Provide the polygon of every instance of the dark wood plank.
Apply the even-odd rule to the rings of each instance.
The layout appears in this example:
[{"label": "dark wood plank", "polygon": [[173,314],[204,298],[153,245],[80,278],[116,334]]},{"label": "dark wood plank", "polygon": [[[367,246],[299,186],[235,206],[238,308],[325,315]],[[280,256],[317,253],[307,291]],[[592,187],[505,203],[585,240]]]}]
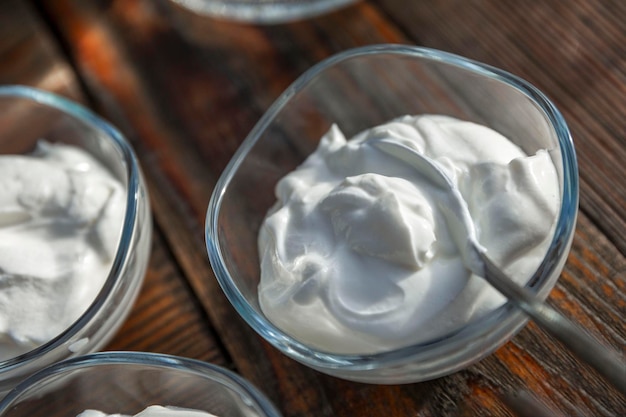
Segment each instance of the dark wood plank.
[{"label": "dark wood plank", "polygon": [[60,57],[60,50],[52,37],[30,3],[17,0],[5,0],[0,5],[0,85],[21,84],[39,88],[57,93],[78,101],[83,101],[83,97],[72,69],[68,63]]},{"label": "dark wood plank", "polygon": [[231,367],[230,360],[220,348],[217,338],[206,317],[204,312],[197,299],[183,278],[169,250],[164,243],[161,231],[157,229],[154,233],[150,263],[143,287],[129,317],[105,350],[122,350],[156,352],[182,356],[211,362],[221,366]]},{"label": "dark wood plank", "polygon": [[[378,42],[411,42],[373,6],[365,2],[336,13],[299,23],[267,27],[228,23],[174,12],[166,3],[145,1],[85,2],[62,0],[45,2],[45,9],[59,30],[98,109],[114,121],[133,141],[147,176],[154,203],[155,218],[171,251],[206,311],[239,372],[261,388],[287,416],[308,415],[332,416],[367,415],[512,415],[499,393],[529,389],[548,405],[564,415],[576,414],[576,409],[591,415],[620,415],[626,408],[622,398],[532,324],[494,354],[468,369],[435,381],[399,386],[378,386],[353,383],[321,375],[289,360],[255,335],[237,316],[216,283],[206,257],[202,235],[205,211],[212,187],[233,152],[268,105],[300,73],[324,57],[349,47]],[[605,238],[593,219],[583,212],[572,253],[562,281],[552,294],[551,302],[618,349],[624,346],[623,311],[624,296],[623,279],[624,258],[612,239]],[[487,54],[478,43],[467,46],[465,55]],[[455,44],[442,36],[439,47],[450,50]],[[432,6],[434,14],[447,12],[446,6]],[[505,36],[496,29],[493,37]]]}]

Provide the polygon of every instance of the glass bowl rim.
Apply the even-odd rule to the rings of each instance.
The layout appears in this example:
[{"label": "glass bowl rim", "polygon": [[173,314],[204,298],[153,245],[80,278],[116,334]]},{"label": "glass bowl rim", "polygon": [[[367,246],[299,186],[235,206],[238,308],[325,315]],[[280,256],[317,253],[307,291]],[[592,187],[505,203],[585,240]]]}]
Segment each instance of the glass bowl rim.
[{"label": "glass bowl rim", "polygon": [[[499,346],[524,326],[529,319],[509,301],[476,322],[468,324],[458,331],[447,334],[436,340],[371,354],[338,354],[318,350],[299,341],[277,327],[251,305],[235,284],[223,260],[218,235],[218,222],[223,195],[241,163],[275,117],[294,95],[304,88],[322,72],[344,61],[379,54],[443,63],[485,77],[499,81],[523,94],[543,112],[556,135],[562,158],[563,174],[561,205],[553,238],[546,255],[527,286],[534,292],[546,291],[547,278],[553,273],[559,259],[565,256],[574,233],[578,207],[578,167],[572,138],[568,127],[561,113],[545,94],[528,82],[504,70],[458,55],[434,49],[409,45],[389,44],[378,44],[345,50],[329,57],[316,64],[302,74],[280,95],[263,115],[236,151],[217,182],[211,197],[206,215],[205,230],[205,240],[208,256],[219,284],[236,310],[253,329],[276,348],[288,356],[316,369],[356,372],[402,365],[408,357],[429,360],[442,357],[447,354],[458,359],[458,355],[463,355],[464,347],[479,335],[490,338],[492,346]],[[543,279],[538,282],[539,271],[543,271]],[[462,368],[453,364],[448,367],[454,370]]]},{"label": "glass bowl rim", "polygon": [[316,16],[333,11],[357,2],[358,0],[307,0],[303,1],[275,0],[270,3],[252,3],[247,1],[235,0],[231,1],[225,0],[171,0],[180,6],[198,13],[224,19],[228,19],[236,21],[264,24],[279,24]]},{"label": "glass bowl rim", "polygon": [[41,370],[30,376],[19,384],[0,401],[0,415],[13,405],[14,401],[18,399],[33,387],[50,378],[78,370],[108,365],[139,365],[168,371],[172,370],[203,377],[209,379],[222,385],[253,402],[256,407],[269,417],[280,417],[281,415],[265,395],[244,378],[232,371],[220,366],[199,360],[162,353],[131,351],[107,351],[88,354],[67,359],[56,363]]},{"label": "glass bowl rim", "polygon": [[125,172],[127,178],[126,209],[120,239],[112,266],[102,288],[88,309],[64,331],[49,341],[27,352],[4,361],[0,361],[0,382],[4,373],[20,368],[34,362],[62,346],[74,336],[91,321],[106,304],[119,285],[119,281],[123,278],[123,271],[128,259],[138,213],[137,194],[140,188],[140,175],[139,166],[133,150],[123,135],[113,126],[83,106],[71,100],[51,92],[28,86],[20,85],[5,85],[0,87],[0,99],[23,99],[55,109],[104,133],[103,137],[110,141],[123,156]]}]

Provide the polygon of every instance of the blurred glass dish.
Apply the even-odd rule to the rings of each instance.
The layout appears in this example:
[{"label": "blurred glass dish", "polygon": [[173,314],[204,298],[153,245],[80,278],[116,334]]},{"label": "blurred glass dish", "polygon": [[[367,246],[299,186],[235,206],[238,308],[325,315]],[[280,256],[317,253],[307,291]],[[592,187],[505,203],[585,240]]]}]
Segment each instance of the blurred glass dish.
[{"label": "blurred glass dish", "polygon": [[152,226],[149,202],[144,181],[138,163],[131,147],[124,137],[113,127],[78,104],[50,93],[23,86],[2,86],[0,90],[0,154],[21,155],[31,153],[40,139],[53,144],[71,145],[87,152],[105,167],[124,186],[126,210],[121,227],[121,235],[108,276],[95,299],[76,321],[54,338],[27,352],[0,362],[0,395],[11,389],[27,376],[44,367],[61,360],[100,349],[109,341],[128,315],[142,284],[149,257]]},{"label": "blurred glass dish", "polygon": [[97,410],[110,414],[119,413],[133,416],[151,405],[159,405],[184,408],[207,412],[219,417],[280,417],[279,413],[265,396],[243,378],[223,368],[200,361],[163,354],[136,352],[100,352],[66,360],[51,366],[30,377],[8,394],[0,403],[0,417],[76,417],[86,409]]},{"label": "blurred glass dish", "polygon": [[251,327],[283,353],[315,369],[342,378],[371,383],[405,383],[435,378],[460,370],[485,357],[514,336],[527,323],[528,317],[509,302],[455,331],[425,342],[373,354],[339,354],[321,350],[302,342],[275,326],[261,311],[258,298],[259,264],[257,241],[259,228],[268,210],[275,202],[274,188],[278,180],[302,163],[316,148],[320,139],[334,123],[349,137],[403,115],[442,114],[484,125],[501,133],[529,155],[546,148],[558,175],[560,191],[560,208],[550,246],[539,267],[529,278],[527,288],[544,299],[555,284],[565,263],[574,233],[578,203],[578,181],[576,155],[567,125],[556,107],[535,87],[507,72],[448,53],[419,47],[395,45],[375,45],[342,52],[311,68],[290,86],[260,120],[233,157],[216,186],[207,212],[206,227],[207,251],[218,281],[232,304]]},{"label": "blurred glass dish", "polygon": [[194,12],[221,18],[254,23],[272,24],[288,22],[320,15],[349,5],[359,0],[171,0],[175,3]]}]

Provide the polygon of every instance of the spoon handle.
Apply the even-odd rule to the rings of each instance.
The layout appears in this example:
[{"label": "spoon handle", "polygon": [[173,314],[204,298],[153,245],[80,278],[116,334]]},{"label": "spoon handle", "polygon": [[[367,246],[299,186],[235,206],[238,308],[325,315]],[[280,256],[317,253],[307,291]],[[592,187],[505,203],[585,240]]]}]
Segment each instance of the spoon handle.
[{"label": "spoon handle", "polygon": [[623,394],[626,394],[626,364],[620,354],[602,344],[583,329],[566,318],[560,313],[544,302],[536,298],[534,294],[525,288],[518,285],[503,273],[486,255],[482,253],[485,269],[484,277],[491,285],[513,302],[529,316],[543,329],[558,340],[581,360],[587,363]]}]

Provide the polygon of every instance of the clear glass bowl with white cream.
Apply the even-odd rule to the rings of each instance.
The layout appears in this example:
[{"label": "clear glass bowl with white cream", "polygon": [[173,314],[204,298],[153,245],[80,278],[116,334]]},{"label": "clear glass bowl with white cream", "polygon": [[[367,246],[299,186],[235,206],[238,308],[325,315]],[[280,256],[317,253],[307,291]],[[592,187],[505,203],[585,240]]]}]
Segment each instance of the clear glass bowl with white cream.
[{"label": "clear glass bowl with white cream", "polygon": [[[237,311],[255,330],[283,353],[313,368],[338,377],[370,383],[403,383],[430,379],[455,372],[493,352],[524,326],[528,318],[477,277],[451,278],[452,269],[468,270],[456,261],[440,267],[446,257],[442,235],[430,232],[442,229],[437,215],[428,214],[428,198],[414,200],[405,162],[371,151],[350,151],[356,141],[368,142],[383,138],[398,140],[439,159],[459,186],[489,252],[522,284],[544,299],[555,284],[564,265],[574,233],[578,200],[577,163],[568,127],[555,106],[535,87],[504,71],[444,52],[411,46],[377,45],[346,51],[317,64],[292,84],[265,114],[240,147],[218,182],[208,209],[206,227],[207,250],[218,281]],[[510,186],[537,191],[533,198],[501,193]],[[411,277],[433,258],[439,264],[420,281]],[[527,216],[519,221],[514,209],[501,211],[503,203],[528,208]],[[283,210],[292,215],[271,220],[263,227],[267,215]],[[470,143],[456,142],[440,132],[471,137]],[[342,266],[345,256],[366,261],[356,266]],[[296,195],[297,204],[286,210],[284,203]],[[546,168],[540,176],[530,172],[537,164]],[[416,225],[410,231],[398,226],[409,221]],[[318,171],[322,165],[331,166],[332,175]],[[374,177],[369,171],[372,164],[380,168]],[[275,240],[283,242],[266,249],[266,244]],[[321,164],[316,163],[330,154],[334,155]],[[383,275],[379,281],[368,274]],[[393,267],[379,268],[385,261]],[[340,279],[329,281],[339,271]]]},{"label": "clear glass bowl with white cream", "polygon": [[128,416],[153,417],[280,417],[280,414],[268,399],[248,381],[233,372],[221,367],[197,360],[164,354],[137,352],[99,352],[65,360],[44,369],[30,377],[9,393],[0,403],[0,417],[78,417]]},{"label": "clear glass bowl with white cream", "polygon": [[36,370],[61,360],[100,349],[108,342],[128,314],[141,286],[148,262],[152,227],[149,203],[143,178],[131,146],[116,129],[78,104],[50,93],[23,86],[1,86],[0,91],[0,186],[3,192],[0,198],[0,396]]}]

